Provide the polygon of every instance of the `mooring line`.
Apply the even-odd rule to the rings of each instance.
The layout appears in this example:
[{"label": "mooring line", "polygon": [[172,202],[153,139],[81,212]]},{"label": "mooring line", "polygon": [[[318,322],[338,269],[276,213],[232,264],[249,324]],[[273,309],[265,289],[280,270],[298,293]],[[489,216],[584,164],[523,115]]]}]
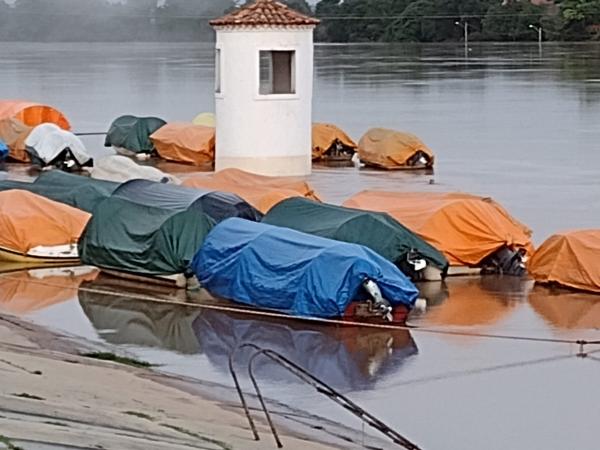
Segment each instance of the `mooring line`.
[{"label": "mooring line", "polygon": [[[366,322],[354,322],[337,319],[292,316],[267,310],[255,310],[244,308],[221,305],[186,302],[175,300],[163,299],[142,294],[136,294],[82,287],[74,287],[48,283],[41,280],[27,280],[27,282],[52,287],[58,287],[76,291],[80,290],[86,292],[102,295],[119,296],[130,299],[147,301],[161,304],[165,304],[250,315],[253,316],[275,318],[289,320],[298,320],[324,324],[388,330],[401,330],[462,337],[468,337],[531,342],[577,345],[581,347],[588,345],[600,345],[600,340],[589,341],[584,339],[569,339],[547,338],[513,335],[507,335],[450,330],[423,327],[409,324],[403,325],[370,323]],[[2,274],[1,278],[23,282],[24,280]]]}]

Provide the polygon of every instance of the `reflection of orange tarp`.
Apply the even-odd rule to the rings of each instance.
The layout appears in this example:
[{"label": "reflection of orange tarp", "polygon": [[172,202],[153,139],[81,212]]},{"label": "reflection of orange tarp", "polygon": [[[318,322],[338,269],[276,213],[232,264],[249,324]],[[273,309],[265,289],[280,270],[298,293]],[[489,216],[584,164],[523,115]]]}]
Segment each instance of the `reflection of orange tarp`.
[{"label": "reflection of orange tarp", "polygon": [[16,314],[24,314],[45,308],[77,297],[78,286],[84,281],[92,281],[97,275],[97,271],[93,271],[84,275],[71,275],[67,276],[53,275],[41,278],[32,275],[27,271],[21,271],[0,276],[0,310]]},{"label": "reflection of orange tarp", "polygon": [[15,118],[27,125],[33,127],[43,123],[53,123],[66,130],[70,130],[70,126],[69,122],[62,112],[50,106],[40,104],[32,102],[13,100],[0,100],[0,119],[11,118]]},{"label": "reflection of orange tarp", "polygon": [[34,247],[41,246],[53,246],[76,243],[91,215],[85,212],[67,205],[53,201],[26,191],[15,190],[0,191],[0,246],[14,251],[18,251],[24,254]]},{"label": "reflection of orange tarp", "polygon": [[461,193],[424,193],[364,191],[345,201],[344,206],[362,209],[387,212],[397,220],[444,253],[451,265],[459,265],[476,266],[485,258],[503,246],[523,248],[532,254],[531,232],[528,228],[513,218],[497,203],[490,199]]},{"label": "reflection of orange tarp", "polygon": [[345,132],[335,125],[323,123],[314,123],[312,126],[312,160],[318,160],[338,141],[345,147],[356,149],[357,145]]},{"label": "reflection of orange tarp", "polygon": [[9,156],[10,158],[20,162],[29,162],[29,157],[25,150],[25,141],[32,129],[15,118],[6,118],[1,120],[0,121],[0,139],[9,147]]},{"label": "reflection of orange tarp", "polygon": [[159,155],[163,158],[172,161],[191,164],[201,166],[210,163],[214,161],[215,149],[215,128],[187,123],[168,123],[153,133],[150,137]]},{"label": "reflection of orange tarp", "polygon": [[416,155],[419,150],[429,157],[429,163],[425,165],[430,168],[434,162],[434,154],[419,138],[412,134],[388,129],[378,128],[374,128],[367,131],[360,140],[358,146],[358,156],[363,163],[386,169],[391,169],[414,168],[407,164],[410,158]]},{"label": "reflection of orange tarp", "polygon": [[461,326],[489,325],[498,321],[513,309],[514,304],[505,298],[501,288],[497,291],[484,284],[485,280],[481,278],[457,278],[449,280],[447,284],[449,296],[443,303],[428,310],[424,320],[428,324],[436,325]]},{"label": "reflection of orange tarp", "polygon": [[226,169],[208,176],[204,175],[199,175],[188,178],[182,183],[186,186],[201,189],[218,190],[237,194],[264,214],[273,206],[282,200],[292,197],[300,196],[320,201],[317,195],[308,183],[300,179],[288,177],[271,177],[253,174],[237,169]]},{"label": "reflection of orange tarp", "polygon": [[542,244],[534,254],[529,264],[529,270],[533,278],[539,282],[553,282],[573,288],[600,293],[600,229],[594,230],[581,230],[553,235]]},{"label": "reflection of orange tarp", "polygon": [[533,309],[548,322],[554,326],[564,329],[596,329],[600,328],[600,297],[594,294],[578,292],[572,292],[562,289],[548,289],[547,287],[536,285],[529,295],[529,302]]}]

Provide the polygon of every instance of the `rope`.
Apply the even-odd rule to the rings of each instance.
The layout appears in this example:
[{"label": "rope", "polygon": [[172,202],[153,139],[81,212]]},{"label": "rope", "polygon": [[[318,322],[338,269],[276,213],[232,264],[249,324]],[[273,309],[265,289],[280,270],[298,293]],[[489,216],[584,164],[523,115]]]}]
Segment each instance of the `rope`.
[{"label": "rope", "polygon": [[[335,325],[388,330],[404,330],[416,332],[465,337],[469,337],[516,341],[575,345],[600,345],[600,340],[590,341],[579,339],[570,339],[544,338],[513,335],[503,335],[431,328],[409,325],[381,324],[358,322],[352,322],[336,319],[330,319],[314,317],[298,317],[267,310],[258,310],[214,304],[201,304],[156,298],[148,295],[128,293],[82,287],[73,287],[54,284],[36,280],[28,280],[28,282],[50,287],[55,287],[111,296],[119,296],[135,300],[141,300],[161,304],[166,304],[225,312],[241,313],[253,316],[274,318],[290,320],[299,320],[316,323]],[[4,278],[22,282],[24,280],[6,275],[0,275]]]}]

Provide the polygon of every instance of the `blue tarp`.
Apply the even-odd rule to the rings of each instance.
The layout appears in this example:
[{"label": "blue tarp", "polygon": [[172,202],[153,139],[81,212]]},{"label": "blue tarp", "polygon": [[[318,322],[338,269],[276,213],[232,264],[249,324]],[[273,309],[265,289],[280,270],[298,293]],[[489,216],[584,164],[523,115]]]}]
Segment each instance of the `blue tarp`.
[{"label": "blue tarp", "polygon": [[6,159],[9,153],[9,150],[6,144],[1,140],[0,141],[0,161]]},{"label": "blue tarp", "polygon": [[246,304],[280,311],[292,315],[322,317],[338,317],[343,315],[351,301],[365,298],[361,283],[368,277],[378,283],[384,297],[392,306],[403,305],[412,307],[418,296],[418,290],[406,276],[390,262],[364,246],[337,241],[306,234],[289,229],[233,218],[224,221],[214,227],[193,259],[191,267],[201,284],[212,294]]}]

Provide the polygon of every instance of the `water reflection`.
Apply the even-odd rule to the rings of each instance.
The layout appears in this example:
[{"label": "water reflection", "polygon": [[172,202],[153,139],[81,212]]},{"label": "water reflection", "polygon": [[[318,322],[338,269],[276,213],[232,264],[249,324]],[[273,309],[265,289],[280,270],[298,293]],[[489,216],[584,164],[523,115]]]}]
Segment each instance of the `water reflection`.
[{"label": "water reflection", "polygon": [[43,268],[13,271],[23,266],[12,266],[3,264],[0,269],[0,311],[21,315],[28,314],[72,299],[79,285],[85,281],[92,280],[97,276],[97,270],[89,267]]},{"label": "water reflection", "polygon": [[[203,309],[193,304],[189,306],[173,305],[135,299],[131,297],[150,293],[148,286],[132,281],[125,281],[102,275],[95,280],[83,283],[78,292],[79,302],[84,313],[102,338],[112,344],[159,348],[189,355],[204,354],[209,362],[223,374],[228,374],[228,356],[238,345],[249,342],[278,351],[336,388],[346,390],[369,389],[380,379],[398,371],[407,358],[417,354],[417,347],[408,331],[368,329],[349,326],[340,327],[285,319],[264,319],[242,313]],[[294,378],[266,358],[259,358],[256,367],[261,378],[273,381],[290,381]],[[167,300],[185,301],[186,291],[157,286],[152,288],[152,297]],[[193,295],[193,303],[216,304],[217,300],[202,292]],[[244,368],[253,351],[248,348],[238,353],[237,362]]]},{"label": "water reflection", "polygon": [[529,303],[535,312],[541,316],[544,320],[552,326],[557,328],[570,330],[575,329],[600,329],[600,295],[574,291],[561,288],[552,288],[539,285],[535,285],[529,294]]},{"label": "water reflection", "polygon": [[[272,349],[282,354],[324,381],[338,389],[347,390],[368,389],[374,386],[376,381],[399,370],[407,358],[417,354],[417,347],[409,332],[405,330],[382,330],[312,324],[289,320],[273,321],[258,320],[239,314],[206,311],[198,317],[194,325],[198,337],[209,360],[223,371],[227,371],[228,357],[232,350],[242,343],[251,342],[261,347]],[[254,366],[261,378],[273,381],[290,380],[290,374],[267,358],[259,358]],[[241,349],[235,358],[240,367],[245,367],[254,350],[250,349]]]},{"label": "water reflection", "polygon": [[467,326],[491,325],[500,321],[510,315],[516,305],[525,300],[530,283],[526,279],[508,276],[479,276],[477,277],[462,277],[450,278],[444,283],[423,283],[430,286],[421,286],[421,291],[431,292],[435,290],[437,284],[438,296],[438,302],[429,302],[428,312],[421,316],[417,316],[413,322],[417,322],[422,325]]}]

